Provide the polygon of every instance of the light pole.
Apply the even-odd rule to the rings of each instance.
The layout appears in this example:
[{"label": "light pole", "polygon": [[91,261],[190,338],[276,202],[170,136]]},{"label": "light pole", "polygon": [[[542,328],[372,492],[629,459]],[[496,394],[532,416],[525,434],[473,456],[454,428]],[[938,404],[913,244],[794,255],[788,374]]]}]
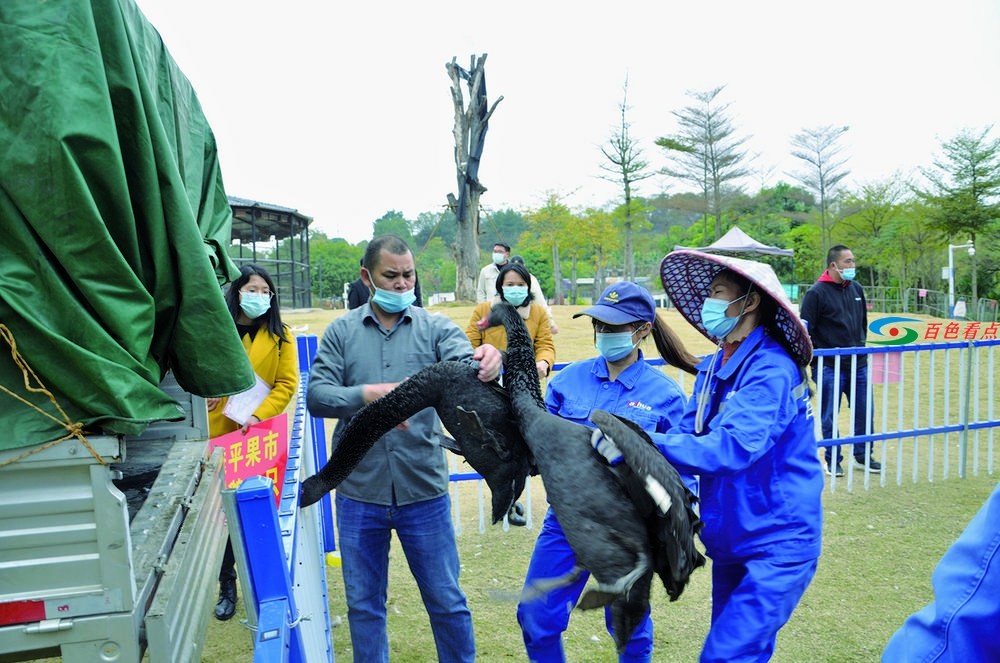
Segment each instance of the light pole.
[{"label": "light pole", "polygon": [[948,267],[949,293],[949,318],[954,317],[955,295],[955,287],[954,280],[955,276],[954,261],[954,250],[959,249],[967,249],[970,256],[976,255],[974,245],[971,241],[964,244],[958,245],[953,245],[949,244],[948,249],[948,256],[949,260]]}]

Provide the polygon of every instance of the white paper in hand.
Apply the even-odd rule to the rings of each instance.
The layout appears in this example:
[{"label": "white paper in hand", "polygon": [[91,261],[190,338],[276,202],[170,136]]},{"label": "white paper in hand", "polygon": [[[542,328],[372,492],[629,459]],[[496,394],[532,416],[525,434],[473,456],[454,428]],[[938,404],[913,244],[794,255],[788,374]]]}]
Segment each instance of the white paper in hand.
[{"label": "white paper in hand", "polygon": [[229,397],[223,411],[223,415],[243,426],[270,393],[272,387],[259,377],[255,375],[256,383],[251,389]]}]

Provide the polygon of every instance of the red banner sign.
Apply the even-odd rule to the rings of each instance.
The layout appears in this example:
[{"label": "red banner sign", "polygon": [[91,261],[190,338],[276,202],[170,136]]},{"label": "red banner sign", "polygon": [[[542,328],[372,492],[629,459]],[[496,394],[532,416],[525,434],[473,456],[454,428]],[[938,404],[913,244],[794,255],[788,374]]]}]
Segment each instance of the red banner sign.
[{"label": "red banner sign", "polygon": [[288,431],[287,412],[250,426],[245,434],[238,430],[209,440],[209,450],[215,447],[220,447],[224,450],[225,480],[226,488],[237,488],[246,477],[263,476],[272,479],[276,502],[280,502],[280,494],[288,458]]}]

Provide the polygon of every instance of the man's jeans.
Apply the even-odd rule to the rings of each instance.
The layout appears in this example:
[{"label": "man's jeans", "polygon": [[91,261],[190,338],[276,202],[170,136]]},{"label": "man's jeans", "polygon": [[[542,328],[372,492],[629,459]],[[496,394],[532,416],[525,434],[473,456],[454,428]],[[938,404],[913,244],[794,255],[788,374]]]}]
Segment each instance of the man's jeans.
[{"label": "man's jeans", "polygon": [[[852,375],[852,367],[851,356],[841,356],[839,384],[835,385],[836,373],[834,365],[834,357],[823,357],[822,380],[820,397],[822,434],[824,439],[831,439],[833,435],[833,427],[834,405],[839,403],[842,394],[850,408],[854,435],[865,435],[867,420],[866,416],[868,395],[867,366],[867,358],[863,355],[857,355],[857,371]],[[862,443],[853,444],[853,454],[856,460],[863,462],[870,453],[866,453],[866,445]],[[831,462],[832,449],[836,447],[836,462],[839,466],[843,459],[840,446],[825,448],[825,457],[827,468]],[[855,390],[854,403],[851,399],[852,383],[856,385]],[[817,369],[813,369],[813,378],[818,386]],[[846,435],[846,431],[838,431],[838,438]]]},{"label": "man's jeans", "polygon": [[[471,616],[464,594],[458,584],[460,566],[450,512],[449,495],[405,506],[383,506],[356,501],[336,494],[337,525],[354,661],[389,663],[389,650],[386,626],[388,566],[391,530],[395,529],[410,569],[416,581],[428,614],[437,649],[438,660],[443,663],[474,662],[475,646]],[[399,647],[406,647],[406,634],[399,634]]]}]

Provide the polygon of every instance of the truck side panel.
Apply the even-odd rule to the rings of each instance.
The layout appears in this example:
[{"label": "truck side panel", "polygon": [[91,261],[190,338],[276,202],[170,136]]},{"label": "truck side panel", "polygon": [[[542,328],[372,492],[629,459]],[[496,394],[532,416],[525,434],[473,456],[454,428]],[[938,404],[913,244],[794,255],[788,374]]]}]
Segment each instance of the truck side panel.
[{"label": "truck side panel", "polygon": [[[134,577],[130,571],[130,534],[124,495],[113,485],[110,465],[101,465],[82,443],[74,438],[0,468],[0,605],[21,601],[43,603],[46,620],[131,610],[136,594]],[[111,438],[91,438],[91,444],[102,453],[105,463],[120,459],[122,440]],[[17,623],[18,615],[8,613],[4,623]]]},{"label": "truck side panel", "polygon": [[[221,507],[222,451],[207,459],[207,420],[204,399],[184,392],[169,375],[161,387],[183,405],[184,420],[154,424],[140,438],[97,436],[88,439],[106,464],[102,464],[78,440],[70,439],[0,467],[0,660],[26,660],[26,656],[62,656],[64,663],[91,663],[96,660],[138,663],[148,646],[151,663],[199,660],[204,632],[213,609],[216,579],[227,534]],[[129,501],[115,483],[123,472],[127,478],[150,476],[148,487],[126,491],[145,498],[129,523]],[[20,456],[26,449],[0,451],[0,463]]]},{"label": "truck side panel", "polygon": [[221,504],[221,492],[224,482],[222,450],[217,448],[213,454],[201,484],[193,497],[191,509],[180,532],[164,574],[145,619],[150,663],[187,663],[200,661],[204,646],[204,638],[217,596],[218,576],[224,545],[228,535]]}]

